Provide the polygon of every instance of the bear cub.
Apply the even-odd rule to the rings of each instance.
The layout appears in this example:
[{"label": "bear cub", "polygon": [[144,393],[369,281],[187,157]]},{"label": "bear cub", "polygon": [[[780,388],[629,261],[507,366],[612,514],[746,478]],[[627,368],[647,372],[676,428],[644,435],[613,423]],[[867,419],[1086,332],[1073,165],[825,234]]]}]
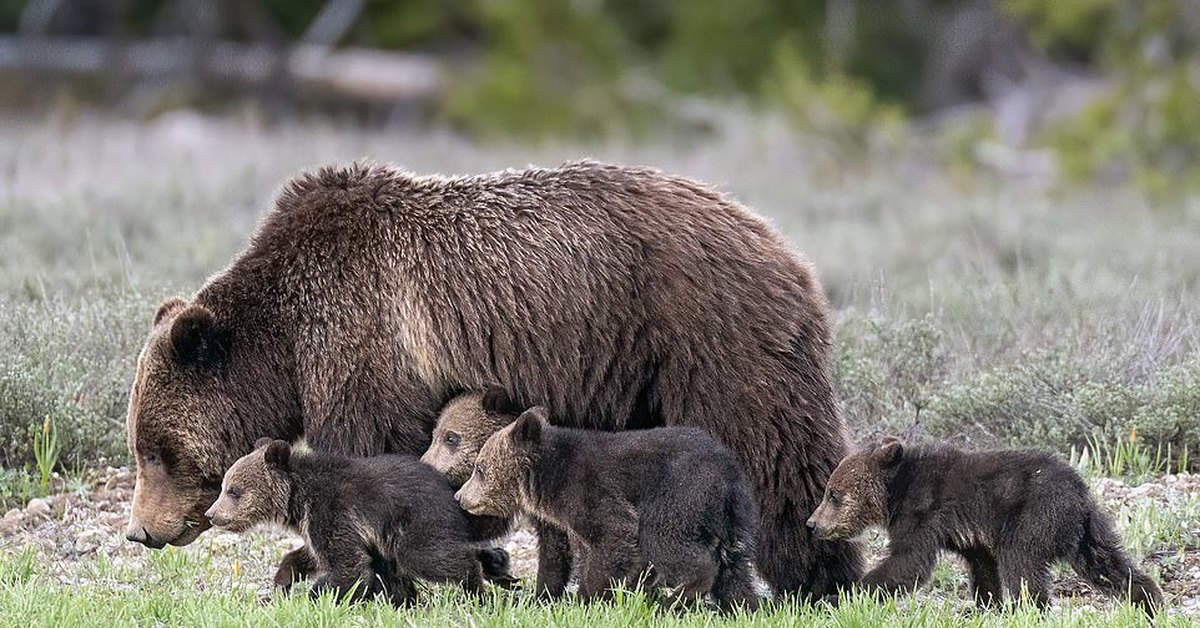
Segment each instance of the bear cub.
[{"label": "bear cub", "polygon": [[1100,510],[1082,479],[1072,467],[1054,455],[1034,450],[963,451],[943,444],[905,446],[900,440],[890,437],[846,456],[831,474],[823,500],[806,524],[822,539],[852,539],[869,527],[885,527],[889,537],[889,556],[861,579],[862,586],[891,593],[909,590],[928,581],[940,549],[960,554],[969,566],[973,596],[982,608],[1000,603],[1005,595],[1019,597],[1024,586],[1032,602],[1043,608],[1048,604],[1050,563],[1061,560],[1068,562],[1081,577],[1116,597],[1126,594],[1149,615],[1162,606],[1160,587],[1134,565],[1124,550],[1108,516]]},{"label": "bear cub", "polygon": [[340,599],[353,589],[354,601],[381,594],[399,607],[417,601],[416,580],[458,584],[471,593],[481,593],[485,574],[500,582],[513,582],[506,565],[494,565],[495,553],[480,548],[478,542],[494,534],[495,520],[467,515],[456,503],[453,490],[442,475],[409,454],[356,458],[295,448],[284,440],[259,439],[253,452],[237,460],[225,474],[219,498],[204,514],[218,527],[239,533],[261,523],[278,523],[303,536],[316,561],[315,570],[321,574],[312,584],[311,593],[314,597],[329,589]]},{"label": "bear cub", "polygon": [[757,608],[758,600],[754,587],[753,560],[758,529],[757,506],[736,456],[701,428],[669,427],[623,432],[610,432],[552,427],[543,408],[536,407],[523,412],[515,422],[492,435],[479,452],[472,474],[455,496],[466,510],[477,515],[511,516],[522,510],[567,532],[579,577],[579,596],[585,600],[610,597],[612,585],[634,586],[645,580],[651,585],[671,587],[679,601],[697,601],[710,593],[721,610]]}]

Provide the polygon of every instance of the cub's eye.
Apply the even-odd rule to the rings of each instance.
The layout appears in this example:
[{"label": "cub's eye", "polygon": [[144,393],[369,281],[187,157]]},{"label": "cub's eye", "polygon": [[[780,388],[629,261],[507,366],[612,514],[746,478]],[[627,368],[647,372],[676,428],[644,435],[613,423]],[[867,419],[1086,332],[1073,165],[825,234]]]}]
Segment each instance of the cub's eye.
[{"label": "cub's eye", "polygon": [[142,454],[141,458],[143,463],[147,465],[156,465],[160,463],[160,458],[156,453],[152,452],[147,452]]},{"label": "cub's eye", "polygon": [[830,492],[829,499],[830,503],[836,506],[840,505],[842,501],[842,495],[837,492]]},{"label": "cub's eye", "polygon": [[476,466],[474,470],[475,475],[481,480],[485,480],[485,472],[482,467]]},{"label": "cub's eye", "polygon": [[460,442],[460,437],[458,433],[452,432],[448,432],[445,436],[445,443],[452,447],[457,447]]},{"label": "cub's eye", "polygon": [[231,499],[237,500],[241,498],[243,494],[241,488],[234,487],[227,490],[227,494]]}]

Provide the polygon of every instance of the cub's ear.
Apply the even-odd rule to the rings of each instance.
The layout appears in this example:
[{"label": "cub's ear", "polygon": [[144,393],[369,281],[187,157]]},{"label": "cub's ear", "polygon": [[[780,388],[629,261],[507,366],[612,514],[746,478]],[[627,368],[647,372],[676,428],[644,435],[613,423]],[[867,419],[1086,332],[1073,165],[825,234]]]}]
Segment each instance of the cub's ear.
[{"label": "cub's ear", "polygon": [[274,439],[267,437],[263,437],[256,440],[254,444],[254,449],[256,450],[264,447],[273,441]]},{"label": "cub's ear", "polygon": [[900,462],[903,456],[903,446],[902,442],[894,438],[885,438],[873,454],[876,461],[884,468],[892,467]]},{"label": "cub's ear", "polygon": [[176,296],[168,299],[161,304],[156,313],[153,320],[152,328],[156,327],[160,324],[167,318],[175,314],[187,306],[187,301],[182,298]]},{"label": "cub's ear", "polygon": [[289,468],[290,464],[291,445],[287,442],[282,440],[272,440],[267,446],[264,453],[264,457],[267,464],[274,467],[285,470]]},{"label": "cub's ear", "polygon": [[171,344],[179,364],[203,369],[220,367],[223,363],[226,355],[226,339],[218,327],[212,312],[203,306],[194,304],[185,307],[180,311],[171,324],[170,333]]},{"label": "cub's ear", "polygon": [[483,394],[481,403],[485,412],[492,414],[500,414],[517,415],[521,414],[523,408],[519,407],[511,398],[506,390],[498,386],[491,386]]},{"label": "cub's ear", "polygon": [[541,441],[543,429],[547,423],[547,417],[545,409],[539,406],[530,409],[521,414],[517,420],[513,430],[514,436],[518,442],[536,443]]}]

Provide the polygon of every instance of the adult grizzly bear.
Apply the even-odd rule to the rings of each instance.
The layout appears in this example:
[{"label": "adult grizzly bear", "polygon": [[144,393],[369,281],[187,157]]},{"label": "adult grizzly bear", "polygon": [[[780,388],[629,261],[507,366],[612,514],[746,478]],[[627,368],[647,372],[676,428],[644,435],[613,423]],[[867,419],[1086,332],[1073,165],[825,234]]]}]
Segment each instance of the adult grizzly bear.
[{"label": "adult grizzly bear", "polygon": [[738,455],[757,494],[763,519],[758,561],[763,576],[777,591],[823,595],[855,580],[862,569],[858,548],[847,541],[817,541],[805,525],[846,447],[830,381],[828,305],[815,273],[761,218],[707,186],[653,170],[579,162],[553,167],[462,177],[418,176],[386,166],[359,164],[301,175],[287,184],[243,251],[228,268],[209,279],[190,302],[172,298],[160,308],[139,359],[128,415],[128,442],[138,473],[128,538],[153,546],[190,544],[208,525],[202,513],[217,498],[223,472],[261,437],[290,440],[303,435],[314,448],[352,455],[425,451],[439,405],[459,391],[499,384],[521,405],[544,405],[561,424],[611,430],[682,424],[705,427]]}]

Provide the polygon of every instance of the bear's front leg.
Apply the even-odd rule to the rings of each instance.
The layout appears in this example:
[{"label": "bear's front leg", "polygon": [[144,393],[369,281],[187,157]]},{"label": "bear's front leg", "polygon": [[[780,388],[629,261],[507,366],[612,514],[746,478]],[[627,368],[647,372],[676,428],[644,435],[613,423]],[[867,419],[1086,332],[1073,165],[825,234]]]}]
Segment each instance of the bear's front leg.
[{"label": "bear's front leg", "polygon": [[880,591],[890,595],[912,591],[929,580],[936,562],[936,551],[922,545],[913,545],[903,544],[890,547],[888,557],[863,577],[859,584],[863,589]]},{"label": "bear's front leg", "polygon": [[304,579],[319,570],[316,558],[306,544],[286,554],[281,561],[274,577],[274,584],[284,592],[288,592],[294,584]]},{"label": "bear's front leg", "polygon": [[535,526],[538,538],[538,565],[536,589],[539,597],[557,599],[563,595],[571,575],[573,554],[567,533],[548,523],[536,519]]}]

